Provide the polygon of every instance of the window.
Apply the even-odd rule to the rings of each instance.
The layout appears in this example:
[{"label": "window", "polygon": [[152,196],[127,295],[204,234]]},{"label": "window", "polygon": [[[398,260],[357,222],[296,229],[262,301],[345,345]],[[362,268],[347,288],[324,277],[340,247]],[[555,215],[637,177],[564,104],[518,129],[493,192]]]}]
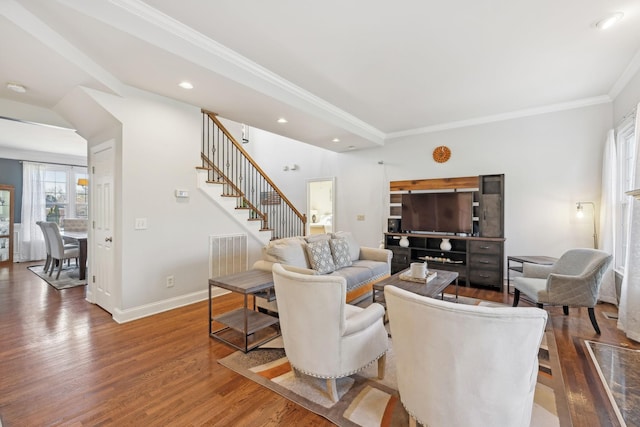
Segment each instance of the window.
[{"label": "window", "polygon": [[75,190],[75,218],[88,218],[88,183],[89,185],[88,176],[86,173],[81,173],[77,172],[74,174]]},{"label": "window", "polygon": [[616,140],[618,164],[618,185],[617,198],[618,202],[616,224],[617,222],[616,251],[615,269],[624,274],[626,258],[626,252],[627,242],[629,235],[629,213],[631,198],[625,193],[633,189],[634,184],[635,160],[635,132],[634,128],[635,116],[635,112],[626,118],[617,129],[617,136]]},{"label": "window", "polygon": [[44,188],[46,200],[46,220],[60,224],[62,219],[67,217],[72,218],[88,218],[88,194],[87,190],[88,186],[88,177],[86,168],[56,165],[46,165],[46,170],[44,178]]}]

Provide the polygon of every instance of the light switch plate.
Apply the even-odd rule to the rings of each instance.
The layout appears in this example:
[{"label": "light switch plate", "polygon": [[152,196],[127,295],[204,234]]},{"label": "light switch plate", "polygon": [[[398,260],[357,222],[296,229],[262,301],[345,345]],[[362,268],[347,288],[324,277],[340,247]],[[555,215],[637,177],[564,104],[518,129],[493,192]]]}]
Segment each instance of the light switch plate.
[{"label": "light switch plate", "polygon": [[135,221],[135,229],[138,230],[143,230],[147,229],[147,218],[136,218]]}]

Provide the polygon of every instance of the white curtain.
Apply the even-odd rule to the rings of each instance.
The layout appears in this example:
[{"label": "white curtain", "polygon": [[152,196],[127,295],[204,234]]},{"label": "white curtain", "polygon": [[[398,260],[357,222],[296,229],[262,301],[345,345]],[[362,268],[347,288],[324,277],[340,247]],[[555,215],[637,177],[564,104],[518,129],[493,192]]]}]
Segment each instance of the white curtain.
[{"label": "white curtain", "polygon": [[[608,131],[603,156],[602,179],[602,186],[600,208],[600,216],[598,247],[602,250],[613,255],[614,260],[616,256],[615,249],[616,212],[617,168],[615,136],[615,131],[612,129]],[[614,267],[616,262],[612,262],[609,268],[604,275],[598,298],[601,302],[602,301],[617,305]]]},{"label": "white curtain", "polygon": [[[640,200],[632,199],[629,204],[629,234],[628,238],[624,277],[622,282],[618,325],[619,329],[622,329],[628,337],[636,341],[640,341]],[[634,176],[634,189],[640,188],[640,166],[638,163],[640,159],[640,115],[636,113],[635,122],[635,160],[633,176]]]},{"label": "white curtain", "polygon": [[46,221],[46,198],[44,186],[45,166],[41,164],[25,162],[23,164],[23,183],[22,206],[20,258],[21,261],[41,260],[46,258],[46,249],[43,235],[40,228],[35,221]]}]

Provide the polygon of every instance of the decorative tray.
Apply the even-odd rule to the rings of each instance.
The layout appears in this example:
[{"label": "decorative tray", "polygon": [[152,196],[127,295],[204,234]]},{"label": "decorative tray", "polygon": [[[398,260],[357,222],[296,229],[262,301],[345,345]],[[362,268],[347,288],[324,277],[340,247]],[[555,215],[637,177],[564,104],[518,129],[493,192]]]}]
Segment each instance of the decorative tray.
[{"label": "decorative tray", "polygon": [[423,257],[419,257],[417,258],[425,261],[438,262],[442,263],[461,264],[465,262],[461,260],[452,260],[448,258],[438,257],[425,256]]},{"label": "decorative tray", "polygon": [[425,284],[429,282],[434,279],[437,275],[437,272],[433,271],[431,271],[427,272],[427,276],[425,278],[413,277],[410,272],[410,268],[400,274],[399,278],[402,280],[408,281]]}]

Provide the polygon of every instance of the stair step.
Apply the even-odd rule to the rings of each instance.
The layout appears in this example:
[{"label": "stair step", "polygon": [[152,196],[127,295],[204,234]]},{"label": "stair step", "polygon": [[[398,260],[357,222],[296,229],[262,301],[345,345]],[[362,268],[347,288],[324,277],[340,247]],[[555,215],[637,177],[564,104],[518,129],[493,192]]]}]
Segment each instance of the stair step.
[{"label": "stair step", "polygon": [[197,165],[196,170],[211,170],[214,168],[208,167],[198,166]]},{"label": "stair step", "polygon": [[225,197],[231,197],[238,198],[243,196],[236,194],[223,194],[220,196]]}]

